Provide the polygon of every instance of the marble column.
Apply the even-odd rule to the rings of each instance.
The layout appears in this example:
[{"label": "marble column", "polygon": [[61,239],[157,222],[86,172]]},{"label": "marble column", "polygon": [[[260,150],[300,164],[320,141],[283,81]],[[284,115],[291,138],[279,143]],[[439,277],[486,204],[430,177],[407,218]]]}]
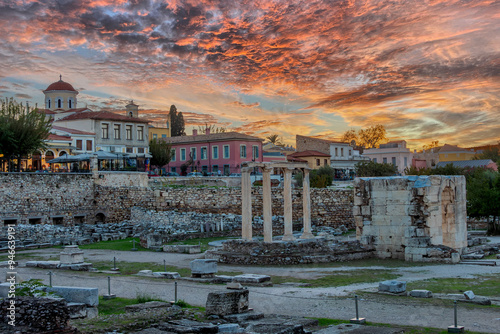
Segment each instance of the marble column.
[{"label": "marble column", "polygon": [[283,191],[284,203],[284,232],[283,241],[291,241],[295,240],[293,235],[292,218],[292,194],[291,189],[292,169],[284,168],[284,187]]},{"label": "marble column", "polygon": [[252,241],[252,224],[251,191],[251,187],[250,168],[242,168],[241,170],[242,174],[241,178],[241,188],[242,210],[242,239],[248,241]]},{"label": "marble column", "polygon": [[270,174],[272,169],[267,168],[263,168],[262,172],[263,174],[262,186],[263,188],[263,211],[264,227],[263,225],[264,242],[268,243],[272,242],[272,200],[271,185],[271,181]]},{"label": "marble column", "polygon": [[311,215],[310,192],[310,187],[309,170],[304,168],[303,173],[303,233],[300,238],[303,239],[311,239],[315,237],[311,232]]}]

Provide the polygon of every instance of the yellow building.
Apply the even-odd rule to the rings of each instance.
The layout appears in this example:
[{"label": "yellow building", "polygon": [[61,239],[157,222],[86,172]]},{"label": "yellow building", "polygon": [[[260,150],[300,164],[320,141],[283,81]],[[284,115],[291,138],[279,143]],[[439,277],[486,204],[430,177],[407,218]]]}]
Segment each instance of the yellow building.
[{"label": "yellow building", "polygon": [[171,128],[170,115],[168,114],[166,120],[164,124],[156,123],[150,124],[149,127],[149,138],[151,139],[155,139],[171,137]]},{"label": "yellow building", "polygon": [[[474,150],[470,150],[453,145],[446,144],[440,147],[438,152],[439,156],[439,161],[442,162],[455,161],[472,160],[476,153]],[[434,149],[434,153],[438,150]]]},{"label": "yellow building", "polygon": [[330,160],[331,156],[327,154],[312,150],[306,150],[308,151],[298,152],[287,155],[287,161],[294,162],[307,162],[309,167],[312,169],[319,169],[319,168],[327,165],[330,166]]}]

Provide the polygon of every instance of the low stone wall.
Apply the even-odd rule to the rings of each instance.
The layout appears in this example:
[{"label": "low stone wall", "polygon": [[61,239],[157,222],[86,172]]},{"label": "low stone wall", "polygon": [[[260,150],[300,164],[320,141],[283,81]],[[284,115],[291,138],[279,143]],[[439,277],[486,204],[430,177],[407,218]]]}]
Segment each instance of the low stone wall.
[{"label": "low stone wall", "polygon": [[15,304],[16,308],[15,317],[15,328],[7,324],[11,320],[7,315],[9,314],[8,309],[11,299],[5,299],[0,302],[1,317],[0,332],[5,333],[42,333],[46,332],[69,333],[76,333],[76,331],[69,326],[69,318],[70,320],[69,310],[66,301],[62,299],[26,297],[15,297]]},{"label": "low stone wall", "polygon": [[296,242],[279,242],[267,243],[255,241],[231,240],[224,242],[221,249],[210,250],[205,253],[205,258],[210,259],[215,259],[223,263],[232,264],[255,265],[291,265],[313,263],[340,262],[373,257],[373,248],[366,246],[362,246],[358,241],[346,241],[342,242],[333,240],[316,239],[312,240],[299,240]]}]

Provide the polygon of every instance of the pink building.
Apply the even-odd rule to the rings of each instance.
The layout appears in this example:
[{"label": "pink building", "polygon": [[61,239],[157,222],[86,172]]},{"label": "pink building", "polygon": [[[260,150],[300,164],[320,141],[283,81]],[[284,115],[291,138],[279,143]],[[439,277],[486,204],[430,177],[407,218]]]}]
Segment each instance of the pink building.
[{"label": "pink building", "polygon": [[262,139],[256,137],[234,132],[220,133],[210,134],[209,130],[204,135],[198,135],[197,130],[193,130],[193,136],[182,136],[163,138],[161,139],[172,144],[172,159],[168,166],[168,170],[174,172],[181,174],[181,165],[187,166],[186,173],[193,172],[198,172],[207,173],[211,172],[223,175],[228,175],[232,173],[240,173],[241,163],[247,161],[263,162],[262,149]]}]

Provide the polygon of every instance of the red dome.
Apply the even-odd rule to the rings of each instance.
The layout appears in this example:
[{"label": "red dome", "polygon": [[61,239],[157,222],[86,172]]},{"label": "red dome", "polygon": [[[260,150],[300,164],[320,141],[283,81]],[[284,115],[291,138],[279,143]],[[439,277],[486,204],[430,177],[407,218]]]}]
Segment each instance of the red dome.
[{"label": "red dome", "polygon": [[45,91],[52,91],[56,90],[65,91],[76,91],[71,84],[68,83],[61,80],[58,81],[53,83],[49,85]]}]

